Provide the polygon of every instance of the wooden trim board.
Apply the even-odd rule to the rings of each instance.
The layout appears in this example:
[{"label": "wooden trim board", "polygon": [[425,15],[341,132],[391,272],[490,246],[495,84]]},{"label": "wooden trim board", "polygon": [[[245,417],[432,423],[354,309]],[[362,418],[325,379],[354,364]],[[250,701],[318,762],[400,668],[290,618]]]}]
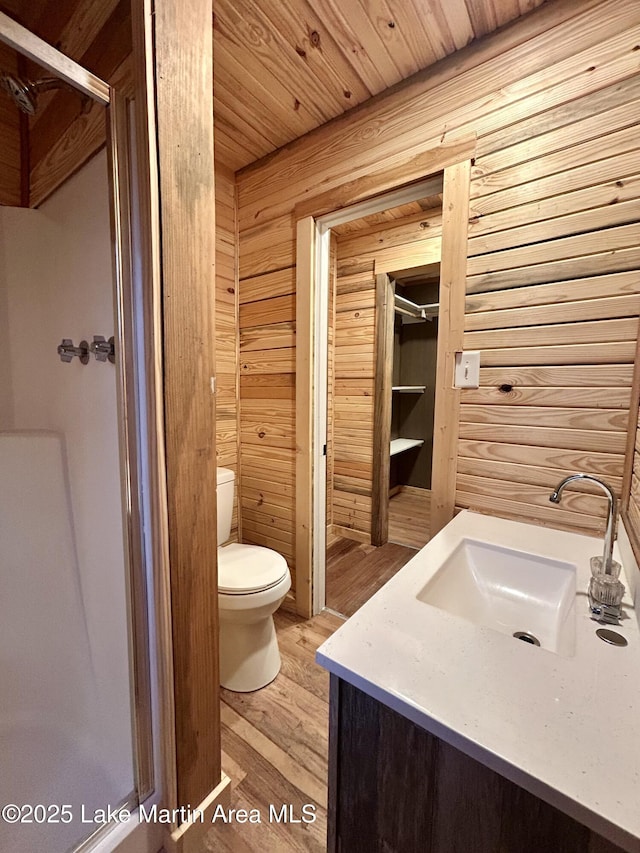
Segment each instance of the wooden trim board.
[{"label": "wooden trim board", "polygon": [[229,810],[231,798],[231,779],[222,771],[220,782],[196,808],[197,813],[192,821],[183,823],[169,834],[165,841],[166,853],[202,853],[205,835],[210,831],[213,824],[212,819],[218,806],[222,806],[225,812]]},{"label": "wooden trim board", "polygon": [[437,174],[447,166],[472,157],[475,152],[476,140],[475,133],[458,139],[450,140],[437,147],[427,149],[407,158],[401,165],[368,172],[367,174],[344,183],[338,187],[296,204],[294,213],[296,220],[308,216],[319,217],[365,200],[402,186]]},{"label": "wooden trim board", "polygon": [[375,375],[373,433],[374,440],[373,453],[374,465],[373,470],[371,520],[371,545],[380,546],[388,542],[390,457],[389,452],[391,429],[391,414],[393,367],[394,286],[386,273],[376,275],[376,294]]},{"label": "wooden trim board", "polygon": [[460,390],[453,387],[455,353],[463,348],[467,251],[467,230],[469,214],[471,159],[444,169],[442,244],[441,272],[440,277],[436,381],[433,446],[431,520],[430,533],[432,537],[454,517],[460,403]]},{"label": "wooden trim board", "polygon": [[299,614],[308,619],[312,613],[313,498],[313,403],[315,268],[316,223],[312,216],[298,220],[297,237],[298,253],[296,271],[296,485],[295,491],[296,563],[296,606]]}]

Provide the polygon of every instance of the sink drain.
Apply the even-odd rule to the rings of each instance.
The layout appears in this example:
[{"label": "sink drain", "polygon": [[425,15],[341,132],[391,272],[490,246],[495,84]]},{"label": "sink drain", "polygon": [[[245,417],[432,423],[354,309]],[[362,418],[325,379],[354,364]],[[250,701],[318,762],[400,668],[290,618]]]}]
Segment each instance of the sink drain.
[{"label": "sink drain", "polygon": [[513,633],[513,637],[524,642],[537,646],[540,646],[540,641],[532,634],[528,632],[522,631],[517,631]]}]

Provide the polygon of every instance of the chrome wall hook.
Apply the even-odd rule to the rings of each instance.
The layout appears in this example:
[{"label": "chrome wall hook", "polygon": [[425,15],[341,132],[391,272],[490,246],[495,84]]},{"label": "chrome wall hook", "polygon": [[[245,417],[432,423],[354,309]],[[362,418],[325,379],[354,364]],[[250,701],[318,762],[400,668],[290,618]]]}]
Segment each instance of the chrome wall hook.
[{"label": "chrome wall hook", "polygon": [[86,365],[89,361],[89,346],[86,340],[82,340],[77,347],[73,345],[72,339],[63,339],[61,343],[57,348],[57,352],[62,362],[70,363],[74,357],[78,357],[82,365]]}]

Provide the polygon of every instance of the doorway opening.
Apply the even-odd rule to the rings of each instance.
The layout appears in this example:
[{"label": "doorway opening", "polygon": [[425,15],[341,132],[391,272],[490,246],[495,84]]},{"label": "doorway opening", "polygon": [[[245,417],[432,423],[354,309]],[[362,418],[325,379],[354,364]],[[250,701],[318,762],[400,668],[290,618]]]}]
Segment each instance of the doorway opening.
[{"label": "doorway opening", "polygon": [[[324,485],[322,524],[326,546],[318,556],[325,589],[322,604],[349,616],[415,554],[417,540],[424,544],[428,541],[437,349],[437,310],[441,246],[443,173],[404,191],[403,198],[382,197],[369,203],[369,209],[340,211],[341,222],[333,223],[330,215],[319,222],[318,285],[316,308],[316,421],[324,438],[321,464],[325,472],[324,483],[315,482],[316,489]],[[402,519],[395,509],[399,503],[421,508],[410,518],[401,508]],[[429,311],[408,297],[422,297],[429,293]]]},{"label": "doorway opening", "polygon": [[[373,364],[378,357],[388,364],[392,344],[384,330],[378,328],[387,309],[379,310],[379,276],[441,263],[440,276],[430,518],[430,535],[435,535],[454,515],[460,392],[452,385],[455,356],[463,344],[471,160],[475,151],[475,137],[461,139],[454,153],[445,146],[427,150],[394,170],[380,169],[296,205],[297,226],[296,281],[296,608],[302,616],[321,612],[326,602],[326,564],[328,492],[327,460],[332,450],[328,425],[339,420],[339,401],[328,405],[328,381],[340,358],[361,374],[370,369],[369,384],[359,395],[351,394],[352,383],[335,384],[345,400],[345,420],[354,450],[361,458],[343,477],[367,481],[364,493],[353,498],[356,516],[388,512],[388,477],[384,468],[390,469],[390,434],[387,443],[378,428],[365,440],[356,429],[370,429],[364,411],[386,423],[391,415],[391,394],[375,394]],[[368,314],[369,330],[352,329],[342,348],[335,347],[336,365],[330,364],[329,323],[353,323],[361,317],[340,316],[330,299],[331,283],[338,271],[336,230],[368,217],[367,228],[379,233],[369,259],[354,245],[342,291],[355,299],[369,289],[369,305],[360,307]],[[407,234],[399,220],[408,213],[416,218],[410,223],[415,236],[406,252]],[[419,202],[437,197],[427,208],[438,208],[433,222]],[[362,407],[362,411],[349,410],[349,405]],[[385,348],[377,345],[384,338]]]},{"label": "doorway opening", "polygon": [[442,207],[441,183],[409,202],[331,228],[327,322],[324,334],[327,340],[326,445],[326,526],[325,603],[330,609],[349,617],[428,541],[430,534],[431,465],[433,446]]}]

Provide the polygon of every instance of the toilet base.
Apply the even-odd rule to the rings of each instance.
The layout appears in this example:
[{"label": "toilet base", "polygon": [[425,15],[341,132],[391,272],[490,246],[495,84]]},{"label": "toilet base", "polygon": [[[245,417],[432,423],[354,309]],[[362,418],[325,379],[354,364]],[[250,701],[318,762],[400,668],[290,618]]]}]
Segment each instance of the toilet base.
[{"label": "toilet base", "polygon": [[239,620],[236,613],[221,615],[220,638],[220,683],[222,687],[235,692],[252,692],[265,686],[275,679],[281,667],[281,661],[273,617],[262,618],[258,621],[245,622]]}]

